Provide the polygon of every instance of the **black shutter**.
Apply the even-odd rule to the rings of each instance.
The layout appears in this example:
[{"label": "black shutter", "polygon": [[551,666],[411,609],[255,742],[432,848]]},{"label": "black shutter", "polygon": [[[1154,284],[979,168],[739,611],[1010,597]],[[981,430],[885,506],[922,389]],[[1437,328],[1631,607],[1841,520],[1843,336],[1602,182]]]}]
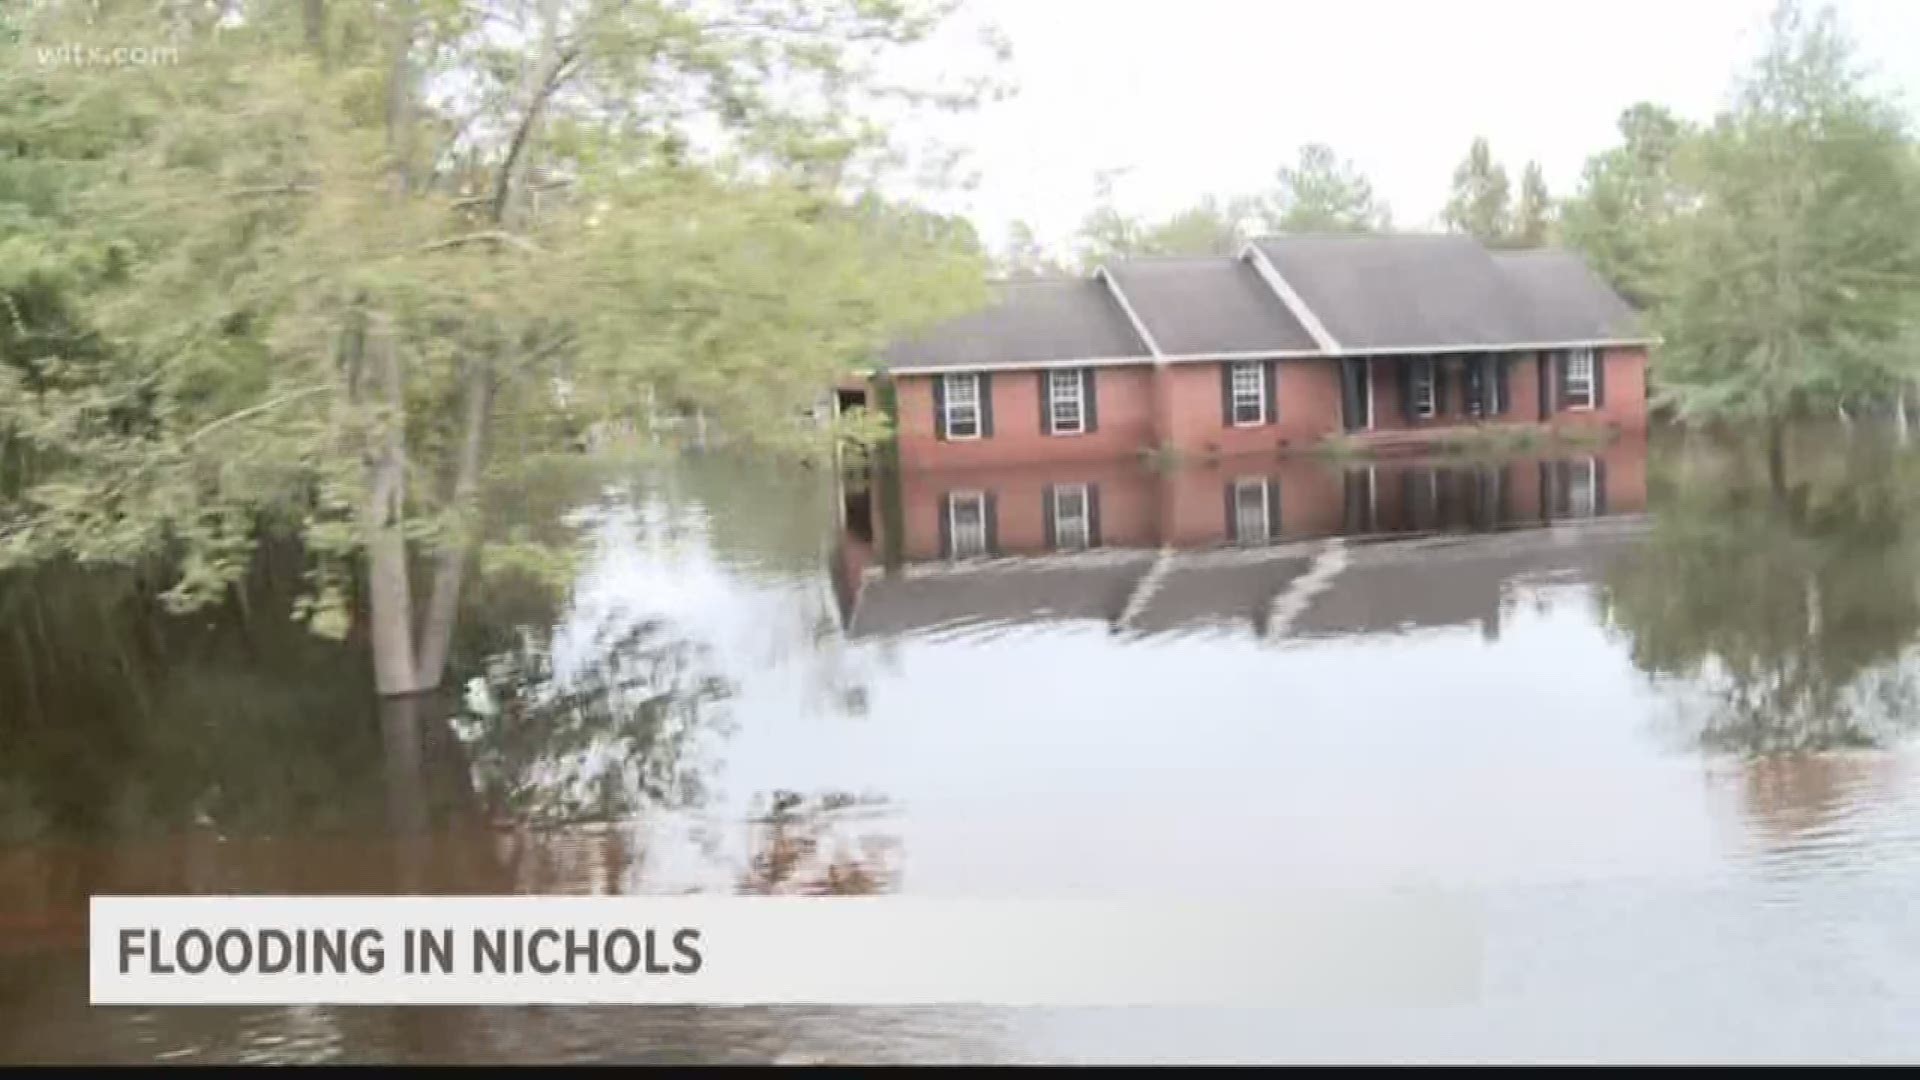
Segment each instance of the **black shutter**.
[{"label": "black shutter", "polygon": [[1278,370],[1278,362],[1269,360],[1264,364],[1264,378],[1267,400],[1267,424],[1275,424],[1279,421]]},{"label": "black shutter", "polygon": [[1593,407],[1596,411],[1604,405],[1605,393],[1605,357],[1604,350],[1595,348],[1592,354],[1592,399]]},{"label": "black shutter", "polygon": [[1538,420],[1546,420],[1552,415],[1552,387],[1550,361],[1550,354],[1540,351],[1535,358],[1538,405]]},{"label": "black shutter", "polygon": [[1495,414],[1504,415],[1511,409],[1510,392],[1510,377],[1509,373],[1511,357],[1503,353],[1493,358],[1495,376],[1494,380]]},{"label": "black shutter", "polygon": [[1224,499],[1226,530],[1226,537],[1229,543],[1237,543],[1239,539],[1237,524],[1237,509],[1235,483],[1228,481],[1224,486]]},{"label": "black shutter", "polygon": [[1567,383],[1569,360],[1569,353],[1565,351],[1555,353],[1554,362],[1554,386],[1552,398],[1553,404],[1556,410],[1562,407],[1566,399],[1565,390]]},{"label": "black shutter", "polygon": [[1040,415],[1040,432],[1044,435],[1052,435],[1053,431],[1050,403],[1050,386],[1049,382],[1050,374],[1047,370],[1038,371],[1039,389],[1038,395]]},{"label": "black shutter", "polygon": [[1360,380],[1363,376],[1365,360],[1342,359],[1342,392],[1343,422],[1345,429],[1351,431],[1363,429],[1366,423],[1365,404],[1363,396],[1364,388]]},{"label": "black shutter", "polygon": [[1280,538],[1282,522],[1281,485],[1280,479],[1276,477],[1268,481],[1267,502],[1267,514],[1268,536],[1270,541],[1276,541]]},{"label": "black shutter", "polygon": [[993,400],[991,385],[991,376],[987,373],[983,372],[978,375],[978,388],[981,436],[984,438],[994,436]]},{"label": "black shutter", "polygon": [[1432,376],[1434,403],[1434,413],[1436,417],[1442,417],[1450,414],[1447,395],[1448,385],[1447,375],[1449,366],[1440,358],[1433,359]]},{"label": "black shutter", "polygon": [[1596,456],[1593,460],[1593,501],[1595,517],[1607,514],[1606,462]]},{"label": "black shutter", "polygon": [[1420,360],[1410,357],[1400,357],[1395,361],[1397,376],[1397,383],[1403,420],[1411,421],[1416,418],[1413,397],[1413,370]]},{"label": "black shutter", "polygon": [[1098,421],[1096,369],[1089,367],[1081,370],[1083,407],[1083,431],[1090,433],[1098,429]]},{"label": "black shutter", "polygon": [[984,509],[986,550],[989,555],[995,556],[999,554],[997,520],[997,495],[989,490],[984,497]]},{"label": "black shutter", "polygon": [[1053,485],[1046,485],[1042,491],[1043,505],[1044,543],[1046,548],[1052,551],[1057,545],[1056,490]]},{"label": "black shutter", "polygon": [[946,404],[945,377],[941,375],[932,375],[933,389],[934,428],[937,440],[948,440],[946,417]]},{"label": "black shutter", "polygon": [[1220,367],[1221,377],[1222,410],[1223,424],[1228,427],[1233,426],[1234,422],[1232,395],[1232,373],[1233,367],[1231,363],[1222,363]]},{"label": "black shutter", "polygon": [[951,492],[942,495],[937,504],[939,518],[938,522],[939,554],[942,559],[951,558],[953,552],[951,527],[952,499]]},{"label": "black shutter", "polygon": [[1088,484],[1085,489],[1086,495],[1086,511],[1088,523],[1088,547],[1101,547],[1100,489],[1098,484]]}]

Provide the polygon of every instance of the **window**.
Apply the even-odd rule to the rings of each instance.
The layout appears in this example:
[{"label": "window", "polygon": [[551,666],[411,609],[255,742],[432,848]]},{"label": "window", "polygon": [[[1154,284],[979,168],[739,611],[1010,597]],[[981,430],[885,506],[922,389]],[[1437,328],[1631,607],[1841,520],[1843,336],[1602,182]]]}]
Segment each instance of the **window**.
[{"label": "window", "polygon": [[1080,369],[1050,370],[1048,378],[1049,412],[1052,434],[1081,434],[1084,430],[1084,411],[1083,394],[1085,383]]},{"label": "window", "polygon": [[1593,349],[1579,349],[1570,351],[1567,357],[1563,391],[1565,408],[1585,409],[1593,407],[1593,388],[1595,355]]},{"label": "window", "polygon": [[976,558],[987,554],[987,520],[985,495],[980,492],[956,492],[950,494],[948,500],[949,528],[952,557],[956,559]]},{"label": "window", "polygon": [[1412,361],[1410,392],[1412,412],[1417,418],[1431,418],[1435,413],[1435,382],[1434,361],[1430,357]]},{"label": "window", "polygon": [[1233,364],[1230,379],[1232,421],[1235,426],[1256,426],[1266,422],[1266,399],[1265,366],[1258,362]]},{"label": "window", "polygon": [[1269,541],[1268,486],[1263,479],[1251,478],[1236,481],[1234,489],[1235,538],[1242,544],[1259,544]]},{"label": "window", "polygon": [[1582,462],[1576,462],[1568,469],[1567,498],[1568,514],[1573,517],[1594,517],[1597,509],[1597,469],[1594,457]]},{"label": "window", "polygon": [[946,434],[949,439],[977,439],[981,433],[980,377],[975,373],[943,375]]},{"label": "window", "polygon": [[1087,485],[1081,484],[1053,488],[1054,546],[1060,550],[1080,550],[1091,546],[1090,500]]}]

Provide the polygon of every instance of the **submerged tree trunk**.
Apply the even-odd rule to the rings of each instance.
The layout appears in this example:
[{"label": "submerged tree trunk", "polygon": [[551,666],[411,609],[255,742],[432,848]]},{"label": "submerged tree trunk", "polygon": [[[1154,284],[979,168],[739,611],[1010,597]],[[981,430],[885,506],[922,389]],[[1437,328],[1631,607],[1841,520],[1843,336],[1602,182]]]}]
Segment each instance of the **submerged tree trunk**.
[{"label": "submerged tree trunk", "polygon": [[404,530],[406,461],[404,391],[397,344],[389,332],[380,334],[375,351],[378,366],[380,429],[373,437],[367,464],[368,493],[365,521],[369,568],[369,618],[377,689],[382,695],[405,694],[419,689],[412,629],[412,598]]},{"label": "submerged tree trunk", "polygon": [[419,636],[417,680],[421,689],[431,689],[440,685],[455,623],[465,565],[474,544],[471,519],[476,510],[494,390],[492,373],[486,365],[478,364],[470,375],[463,438],[458,458],[449,513],[453,515],[454,532],[440,552],[427,611]]},{"label": "submerged tree trunk", "polygon": [[1787,485],[1785,451],[1785,422],[1778,418],[1769,420],[1767,432],[1767,453],[1770,488],[1776,497],[1783,497],[1787,491]]}]

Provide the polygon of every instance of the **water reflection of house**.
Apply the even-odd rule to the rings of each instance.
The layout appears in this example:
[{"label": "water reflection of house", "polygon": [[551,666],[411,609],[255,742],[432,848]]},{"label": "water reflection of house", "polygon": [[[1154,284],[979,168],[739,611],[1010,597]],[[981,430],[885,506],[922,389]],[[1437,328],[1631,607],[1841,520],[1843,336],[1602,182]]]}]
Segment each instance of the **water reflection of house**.
[{"label": "water reflection of house", "polygon": [[[1301,457],[1169,470],[1120,463],[908,474],[860,506],[845,535],[834,574],[847,625],[855,634],[888,634],[966,622],[1088,618],[1143,633],[1201,622],[1241,623],[1268,635],[1463,623],[1497,629],[1503,583],[1534,573],[1596,571],[1621,537],[1633,535],[1646,500],[1644,440],[1631,438],[1576,456],[1472,462],[1453,459],[1348,464]],[[1376,543],[1419,537],[1418,543]]]}]

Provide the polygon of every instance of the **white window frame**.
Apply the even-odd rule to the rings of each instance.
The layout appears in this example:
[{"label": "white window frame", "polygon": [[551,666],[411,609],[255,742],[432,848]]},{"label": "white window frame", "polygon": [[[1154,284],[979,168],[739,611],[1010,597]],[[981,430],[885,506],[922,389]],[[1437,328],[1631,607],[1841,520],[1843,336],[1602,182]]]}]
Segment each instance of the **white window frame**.
[{"label": "white window frame", "polygon": [[[1086,413],[1084,399],[1086,383],[1084,372],[1080,369],[1053,369],[1048,372],[1048,411],[1050,430],[1053,435],[1078,435],[1084,433]],[[1071,405],[1071,424],[1063,424],[1061,411],[1063,405]]]},{"label": "white window frame", "polygon": [[[989,552],[986,497],[983,491],[969,490],[950,492],[947,499],[948,528],[951,557],[957,560],[982,557]],[[963,503],[974,506],[977,529],[970,529],[963,533],[958,511]]]},{"label": "white window frame", "polygon": [[[1239,544],[1263,544],[1271,541],[1271,509],[1269,501],[1271,496],[1269,485],[1266,479],[1261,477],[1247,477],[1237,479],[1234,484],[1235,537]],[[1247,503],[1243,493],[1250,490],[1257,490],[1259,494],[1258,536],[1252,535],[1248,528]]]},{"label": "white window frame", "polygon": [[[1057,550],[1084,550],[1092,547],[1091,500],[1089,486],[1083,483],[1055,487],[1052,492],[1054,529],[1054,545]],[[1069,497],[1077,497],[1078,513],[1071,517],[1063,512],[1063,506],[1069,502]]]},{"label": "white window frame", "polygon": [[[982,382],[979,374],[972,372],[943,373],[944,413],[945,436],[950,441],[966,441],[981,438],[984,426],[984,411],[981,399]],[[955,431],[956,415],[971,418],[972,432],[963,434]],[[965,386],[969,400],[957,401],[956,389]]]},{"label": "white window frame", "polygon": [[1430,357],[1413,360],[1414,367],[1408,384],[1413,416],[1420,419],[1430,419],[1436,414],[1437,406],[1436,381],[1436,361]]},{"label": "white window frame", "polygon": [[[1598,474],[1596,458],[1587,457],[1583,474],[1576,469],[1570,469],[1567,496],[1568,516],[1578,518],[1596,517],[1599,502],[1598,493]],[[1577,474],[1584,480],[1584,484],[1575,484],[1574,479]],[[1576,492],[1582,496],[1582,500],[1576,503]]]},{"label": "white window frame", "polygon": [[[1567,355],[1565,384],[1562,389],[1564,407],[1571,411],[1587,411],[1594,408],[1594,393],[1596,377],[1596,366],[1600,362],[1595,349],[1570,349]],[[1585,364],[1585,378],[1579,381],[1582,400],[1576,403],[1574,390],[1576,383],[1575,364]]]},{"label": "white window frame", "polygon": [[[1267,374],[1266,363],[1257,362],[1237,362],[1230,365],[1229,380],[1229,392],[1232,427],[1251,427],[1264,425],[1268,422],[1267,409],[1268,399]],[[1241,419],[1241,406],[1249,388],[1243,384],[1242,375],[1252,372],[1252,391],[1257,412],[1257,419],[1245,420]]]}]

